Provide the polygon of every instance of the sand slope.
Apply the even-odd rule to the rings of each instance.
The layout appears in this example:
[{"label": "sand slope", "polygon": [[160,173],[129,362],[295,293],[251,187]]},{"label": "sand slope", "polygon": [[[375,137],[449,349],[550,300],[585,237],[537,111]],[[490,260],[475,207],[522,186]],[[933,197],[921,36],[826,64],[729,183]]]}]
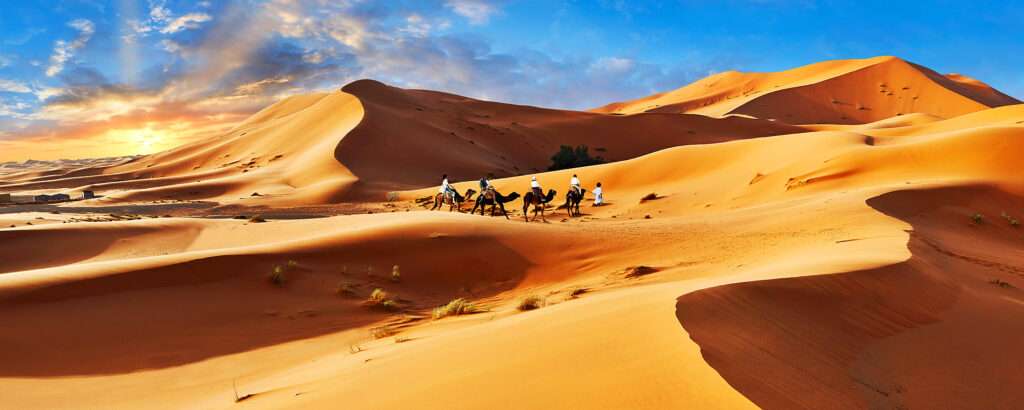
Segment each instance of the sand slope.
[{"label": "sand slope", "polygon": [[716,74],[676,90],[631,101],[614,103],[592,110],[596,112],[629,114],[642,112],[695,113],[716,116],[738,114],[767,119],[775,119],[792,124],[813,124],[818,123],[847,124],[873,122],[904,114],[922,113],[943,118],[948,118],[993,107],[1021,103],[979,81],[958,75],[943,76],[927,68],[893,57],[876,57],[862,60],[839,60],[817,63],[781,72],[767,73],[743,73],[732,71]]},{"label": "sand slope", "polygon": [[[6,313],[0,335],[0,381],[6,406],[17,408],[650,408],[1014,408],[1020,400],[1021,324],[1024,231],[1011,221],[1024,218],[1024,180],[1019,172],[1024,116],[1021,105],[977,110],[948,120],[939,114],[915,114],[863,124],[824,124],[798,129],[771,121],[662,113],[615,115],[558,111],[470,100],[446,94],[358,82],[339,92],[291,99],[255,115],[224,141],[218,139],[123,165],[110,175],[154,172],[152,179],[96,182],[122,185],[114,200],[136,200],[191,189],[225,199],[259,189],[268,195],[250,199],[271,206],[341,200],[399,188],[383,212],[259,223],[236,219],[162,218],[125,221],[57,223],[0,229],[0,309]],[[510,202],[511,220],[459,213],[422,211],[414,200],[437,192],[416,170],[474,172],[502,166],[501,155],[526,165],[549,145],[565,142],[605,146],[617,163],[535,174],[546,189],[556,189],[559,204],[571,174],[578,174],[588,190],[603,181],[608,205],[594,208],[587,198],[577,219],[551,206],[545,222],[523,223],[522,201]],[[461,296],[484,312],[433,320],[431,309]],[[503,193],[526,191],[532,170],[511,170],[493,182]],[[394,312],[365,305],[374,288],[387,290],[398,306]],[[706,134],[657,133],[675,121],[707,125]],[[247,172],[222,170],[222,161],[251,158],[261,157]],[[522,312],[516,306],[529,295],[543,300],[541,308]],[[277,266],[288,266],[281,287],[267,280]],[[642,136],[620,141],[621,131],[651,126]],[[984,88],[958,77],[955,81],[984,97]],[[832,63],[814,70],[844,72],[846,64]],[[440,140],[449,150],[427,153]]]},{"label": "sand slope", "polygon": [[222,135],[112,167],[82,169],[33,177],[20,174],[9,178],[15,182],[0,186],[6,192],[60,191],[76,193],[87,188],[106,196],[105,203],[168,200],[215,200],[222,203],[273,205],[302,205],[334,203],[344,200],[382,200],[387,191],[435,184],[444,172],[456,180],[470,180],[491,173],[500,177],[544,170],[560,145],[589,145],[592,155],[612,160],[627,159],[672,146],[711,143],[802,131],[797,127],[760,120],[740,118],[717,119],[696,115],[653,115],[622,117],[486,102],[438,92],[400,89],[365,79],[343,87],[343,91],[290,97],[261,111]]}]

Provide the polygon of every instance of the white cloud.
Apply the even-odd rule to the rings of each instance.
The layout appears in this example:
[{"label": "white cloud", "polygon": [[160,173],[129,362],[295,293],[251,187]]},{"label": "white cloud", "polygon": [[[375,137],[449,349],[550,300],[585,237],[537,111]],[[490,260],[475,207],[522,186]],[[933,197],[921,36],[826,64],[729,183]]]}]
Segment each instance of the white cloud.
[{"label": "white cloud", "polygon": [[627,58],[613,57],[607,57],[596,60],[591,66],[590,69],[596,72],[611,74],[619,74],[632,71],[635,67],[635,62],[632,60]]},{"label": "white cloud", "polygon": [[27,85],[10,80],[0,79],[0,92],[26,93],[30,93],[31,89]]},{"label": "white cloud", "polygon": [[155,22],[166,22],[170,21],[171,15],[171,11],[165,6],[165,2],[161,0],[162,1],[150,1],[150,19]]},{"label": "white cloud", "polygon": [[189,30],[198,28],[200,24],[212,20],[210,15],[203,13],[189,13],[176,18],[170,21],[160,32],[166,34],[176,33],[185,30]]},{"label": "white cloud", "polygon": [[165,51],[174,54],[178,54],[183,50],[180,44],[172,40],[165,39],[160,42]]},{"label": "white cloud", "polygon": [[4,68],[9,66],[12,64],[13,60],[10,56],[0,55],[0,68]]},{"label": "white cloud", "polygon": [[73,57],[75,51],[83,47],[91,38],[95,30],[95,26],[91,21],[83,19],[77,19],[68,24],[69,26],[76,29],[79,33],[77,37],[70,42],[59,40],[55,43],[53,53],[50,58],[50,64],[46,71],[46,75],[51,78],[62,71],[66,62]]},{"label": "white cloud", "polygon": [[67,91],[61,88],[41,87],[43,88],[37,88],[32,92],[36,97],[40,101],[44,101],[52,97],[62,95]]},{"label": "white cloud", "polygon": [[471,24],[483,24],[487,23],[491,16],[498,12],[498,8],[494,5],[485,0],[447,0],[446,5],[450,9],[457,14],[462,16],[469,20]]}]

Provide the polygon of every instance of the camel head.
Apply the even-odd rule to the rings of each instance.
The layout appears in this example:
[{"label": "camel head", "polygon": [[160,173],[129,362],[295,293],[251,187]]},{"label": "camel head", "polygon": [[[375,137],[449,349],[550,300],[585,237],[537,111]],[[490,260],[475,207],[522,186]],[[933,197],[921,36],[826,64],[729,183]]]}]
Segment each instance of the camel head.
[{"label": "camel head", "polygon": [[556,191],[550,188],[547,194],[543,199],[543,202],[549,202],[553,200],[556,195]]},{"label": "camel head", "polygon": [[467,190],[465,196],[465,200],[471,200],[473,196],[477,193],[474,189],[470,188],[468,189]]}]

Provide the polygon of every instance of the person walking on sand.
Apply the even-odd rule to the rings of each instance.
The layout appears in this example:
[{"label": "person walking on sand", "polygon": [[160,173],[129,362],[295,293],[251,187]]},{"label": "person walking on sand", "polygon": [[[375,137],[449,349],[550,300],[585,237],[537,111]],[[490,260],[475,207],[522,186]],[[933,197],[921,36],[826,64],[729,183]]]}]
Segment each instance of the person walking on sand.
[{"label": "person walking on sand", "polygon": [[601,182],[598,182],[593,192],[594,197],[595,197],[593,206],[599,206],[603,204],[603,191]]}]

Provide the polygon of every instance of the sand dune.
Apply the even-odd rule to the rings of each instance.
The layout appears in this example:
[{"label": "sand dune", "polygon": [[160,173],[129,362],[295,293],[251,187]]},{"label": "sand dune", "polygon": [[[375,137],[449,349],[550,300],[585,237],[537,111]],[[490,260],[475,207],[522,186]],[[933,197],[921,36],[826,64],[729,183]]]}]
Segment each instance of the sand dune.
[{"label": "sand dune", "polygon": [[[223,135],[110,168],[81,170],[35,178],[20,176],[0,189],[17,192],[94,190],[107,195],[107,202],[136,202],[175,199],[180,200],[214,199],[218,201],[283,205],[334,203],[354,199],[381,200],[387,191],[434,184],[443,172],[467,181],[489,173],[504,176],[544,170],[560,145],[590,145],[593,155],[612,160],[627,159],[672,146],[718,142],[796,132],[801,128],[762,120],[738,118],[716,119],[700,116],[651,115],[636,117],[619,117],[487,102],[439,92],[400,89],[365,79],[346,86],[343,91],[292,97],[264,109]],[[250,198],[255,191],[265,197]]]},{"label": "sand dune", "polygon": [[818,123],[849,124],[873,122],[908,113],[922,113],[943,118],[948,118],[993,107],[1021,103],[979,81],[957,75],[943,76],[927,68],[893,57],[878,57],[869,59],[827,61],[780,72],[768,73],[743,73],[731,71],[711,76],[676,90],[631,101],[614,103],[592,110],[596,112],[630,114],[643,112],[694,113],[719,117],[734,114],[777,120],[792,124],[814,124]]},{"label": "sand dune", "polygon": [[[1001,106],[1008,98],[965,76],[943,77],[899,59],[828,62],[775,74],[723,74],[659,97],[683,106],[756,84],[765,91],[685,110],[645,113],[642,104],[616,106],[631,115],[572,112],[511,105],[360,80],[336,92],[293,97],[259,112],[224,136],[110,167],[9,176],[3,190],[45,191],[96,188],[109,196],[93,201],[0,216],[18,224],[0,231],[0,307],[4,312],[0,374],[5,406],[16,408],[569,408],[1014,408],[1018,400],[1024,255],[1018,219],[1024,218],[1024,182],[1018,167],[1024,147],[1024,105]],[[452,212],[426,212],[415,200],[433,195],[440,172],[454,174],[459,191],[474,187],[478,175],[493,171],[498,191],[524,193],[533,174],[561,203],[571,174],[578,174],[587,190],[602,181],[607,205],[595,208],[589,193],[579,218],[551,206],[544,222],[525,223],[521,200],[508,203],[511,220]],[[91,207],[111,203],[145,204],[170,198],[206,199],[232,210],[269,212],[342,201],[364,201],[359,213],[326,217],[293,219],[119,218],[83,223]],[[856,93],[878,81],[920,92],[918,109],[899,116],[871,111],[845,122],[815,100],[831,89]],[[576,169],[542,172],[558,144],[587,144],[615,162]],[[745,117],[782,100],[803,126]],[[459,297],[476,304],[480,313],[434,319],[431,310]],[[394,303],[392,311],[366,303],[375,287],[385,290]],[[527,296],[541,299],[538,310],[517,309]],[[906,109],[902,102],[877,105],[878,111]],[[285,273],[277,285],[269,278],[278,266]]]}]

